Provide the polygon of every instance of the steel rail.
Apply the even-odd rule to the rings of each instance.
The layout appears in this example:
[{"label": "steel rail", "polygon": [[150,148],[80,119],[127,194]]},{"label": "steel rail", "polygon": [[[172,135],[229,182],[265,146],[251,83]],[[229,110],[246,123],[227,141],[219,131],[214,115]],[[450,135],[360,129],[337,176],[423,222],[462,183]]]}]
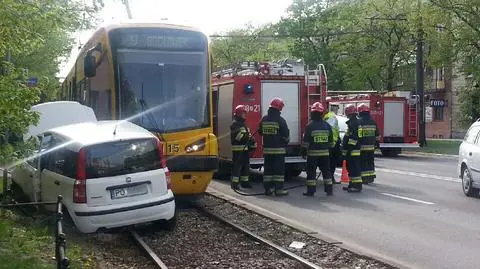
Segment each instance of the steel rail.
[{"label": "steel rail", "polygon": [[135,231],[130,231],[130,234],[131,236],[139,246],[140,247],[145,251],[154,262],[158,268],[164,269],[168,269],[168,268],[156,254],[144,241]]},{"label": "steel rail", "polygon": [[224,218],[201,206],[196,203],[192,202],[193,207],[201,211],[215,219],[216,219],[225,224],[246,235],[255,240],[271,247],[285,256],[294,260],[300,263],[307,268],[312,269],[323,269],[323,268],[299,256],[276,244],[260,236],[255,234],[244,228]]}]

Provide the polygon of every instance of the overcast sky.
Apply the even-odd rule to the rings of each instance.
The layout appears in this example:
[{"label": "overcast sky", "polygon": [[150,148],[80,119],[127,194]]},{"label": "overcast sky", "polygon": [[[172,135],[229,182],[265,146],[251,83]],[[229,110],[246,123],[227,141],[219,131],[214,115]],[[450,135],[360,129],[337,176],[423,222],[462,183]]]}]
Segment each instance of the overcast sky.
[{"label": "overcast sky", "polygon": [[[159,20],[166,18],[172,22],[190,25],[200,28],[207,34],[212,34],[216,32],[241,27],[248,23],[252,23],[255,25],[278,21],[288,7],[292,2],[292,0],[130,0],[131,6],[132,14],[135,19],[150,20]],[[104,0],[105,7],[99,16],[107,23],[128,18],[127,17],[126,9],[121,0]],[[67,64],[60,68],[59,77],[65,77],[73,64],[78,52],[75,48]],[[80,39],[84,44],[93,32],[93,31],[76,34],[76,40]]]}]

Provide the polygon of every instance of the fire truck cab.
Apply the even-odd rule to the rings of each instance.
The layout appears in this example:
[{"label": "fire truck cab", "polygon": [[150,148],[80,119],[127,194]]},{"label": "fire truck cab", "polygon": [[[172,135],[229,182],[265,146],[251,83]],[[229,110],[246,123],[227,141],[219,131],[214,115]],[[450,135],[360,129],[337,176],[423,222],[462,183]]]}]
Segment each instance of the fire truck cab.
[{"label": "fire truck cab", "polygon": [[283,98],[285,105],[280,115],[286,120],[290,133],[290,142],[287,148],[287,154],[285,158],[287,177],[298,176],[305,168],[306,161],[301,157],[301,143],[304,127],[308,123],[309,107],[315,101],[325,102],[326,94],[326,73],[323,65],[318,65],[316,70],[310,70],[299,60],[286,59],[278,62],[245,62],[234,67],[216,72],[212,75],[214,132],[218,139],[220,164],[218,173],[224,175],[230,173],[232,157],[230,135],[230,128],[234,108],[238,105],[246,105],[248,112],[246,123],[257,143],[257,150],[251,154],[250,163],[252,168],[260,169],[263,165],[262,139],[258,132],[259,124],[262,118],[267,112],[271,100],[275,97]]},{"label": "fire truck cab", "polygon": [[400,96],[390,93],[386,95],[375,93],[369,94],[353,94],[328,97],[326,101],[328,106],[335,105],[339,106],[338,114],[343,115],[345,106],[352,104],[356,106],[363,103],[369,106],[371,116],[376,122],[378,126],[380,135],[380,140],[377,146],[381,151],[383,156],[395,156],[401,153],[401,148],[414,148],[419,147],[418,138],[418,123],[417,108],[418,104],[416,96],[406,93]]}]

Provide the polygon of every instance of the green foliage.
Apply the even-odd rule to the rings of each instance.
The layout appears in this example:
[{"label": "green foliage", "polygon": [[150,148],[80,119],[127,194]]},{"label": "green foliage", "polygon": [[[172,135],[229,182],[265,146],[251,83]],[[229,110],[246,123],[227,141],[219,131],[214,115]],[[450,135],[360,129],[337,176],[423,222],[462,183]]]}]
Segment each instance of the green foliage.
[{"label": "green foliage", "polygon": [[[0,23],[2,27],[0,33],[0,57],[6,61],[0,65],[0,162],[19,158],[25,145],[21,140],[15,143],[11,141],[12,137],[20,138],[30,125],[36,123],[38,116],[28,110],[32,105],[39,102],[41,96],[44,101],[53,99],[59,84],[55,76],[58,71],[59,59],[66,56],[70,51],[73,43],[70,35],[77,30],[91,28],[94,24],[95,6],[84,6],[79,0],[39,0],[35,1],[3,0],[0,4]],[[28,77],[38,77],[38,85],[33,88],[26,87],[24,83]],[[102,1],[94,0],[93,4],[98,4]],[[6,135],[11,139],[6,141]]]},{"label": "green foliage", "polygon": [[466,87],[460,90],[459,98],[461,105],[460,121],[463,126],[467,127],[474,121],[480,117],[480,88],[477,87],[480,82],[480,4],[479,0],[459,0],[455,1],[449,0],[429,0],[432,4],[440,9],[451,18],[447,29],[450,39],[447,41],[453,44],[453,52],[463,74],[467,79],[467,83]]},{"label": "green foliage", "polygon": [[[251,25],[248,25],[244,28],[231,30],[224,33],[214,34],[221,37],[214,37],[211,43],[211,47],[213,56],[213,65],[214,69],[220,67],[230,66],[245,61],[251,61],[274,60],[287,57],[289,54],[287,45],[288,41],[276,39],[274,37],[274,29],[270,25],[266,25],[259,27],[255,27]],[[265,36],[269,36],[269,38],[264,38]]]}]

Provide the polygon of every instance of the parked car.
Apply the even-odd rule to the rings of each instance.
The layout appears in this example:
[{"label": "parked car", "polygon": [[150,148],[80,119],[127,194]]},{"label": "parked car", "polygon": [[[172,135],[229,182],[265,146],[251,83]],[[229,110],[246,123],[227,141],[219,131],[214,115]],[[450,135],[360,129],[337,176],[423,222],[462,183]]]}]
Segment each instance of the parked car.
[{"label": "parked car", "polygon": [[170,229],[175,223],[175,205],[174,196],[170,188],[170,177],[160,141],[148,131],[130,122],[112,121],[104,121],[96,122],[91,121],[57,127],[35,134],[41,139],[38,156],[31,159],[12,170],[12,181],[19,186],[31,201],[55,201],[57,196],[61,193],[67,211],[80,232],[91,233],[103,228],[107,229],[155,221],[165,222]]},{"label": "parked car", "polygon": [[462,181],[462,185],[463,191],[466,196],[473,197],[478,197],[480,189],[480,119],[473,123],[470,127],[467,132],[462,143],[459,148],[459,157],[457,169],[457,173]]}]

